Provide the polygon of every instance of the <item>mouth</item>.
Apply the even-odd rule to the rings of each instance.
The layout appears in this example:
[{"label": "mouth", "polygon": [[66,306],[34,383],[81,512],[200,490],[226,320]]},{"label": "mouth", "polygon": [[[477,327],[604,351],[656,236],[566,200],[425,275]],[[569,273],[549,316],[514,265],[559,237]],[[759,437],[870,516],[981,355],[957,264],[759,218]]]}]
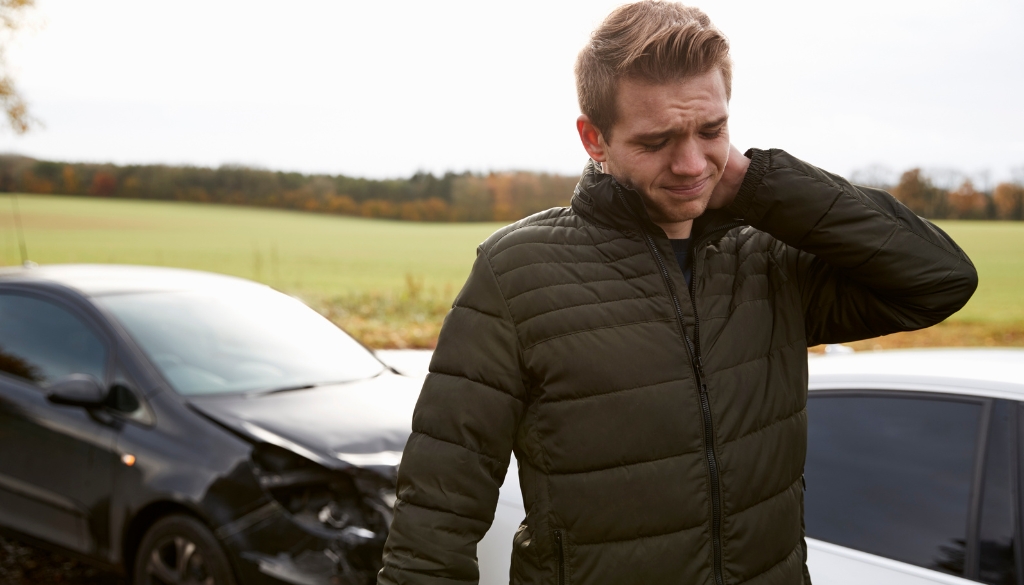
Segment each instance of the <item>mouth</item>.
[{"label": "mouth", "polygon": [[696,197],[700,195],[708,184],[710,177],[706,177],[694,183],[686,184],[668,185],[661,187],[665,190],[677,196],[687,198]]}]

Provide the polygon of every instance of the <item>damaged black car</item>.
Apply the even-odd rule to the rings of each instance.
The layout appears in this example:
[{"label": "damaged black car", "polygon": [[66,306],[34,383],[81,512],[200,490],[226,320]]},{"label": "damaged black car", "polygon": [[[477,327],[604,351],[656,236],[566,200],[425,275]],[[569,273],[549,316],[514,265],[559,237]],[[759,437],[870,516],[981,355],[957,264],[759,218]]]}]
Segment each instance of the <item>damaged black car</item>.
[{"label": "damaged black car", "polygon": [[271,583],[355,585],[374,583],[395,502],[396,473],[422,380],[398,374],[336,326],[296,299],[250,281],[194,271],[146,267],[69,265],[0,270],[0,530],[123,571],[134,585]]}]

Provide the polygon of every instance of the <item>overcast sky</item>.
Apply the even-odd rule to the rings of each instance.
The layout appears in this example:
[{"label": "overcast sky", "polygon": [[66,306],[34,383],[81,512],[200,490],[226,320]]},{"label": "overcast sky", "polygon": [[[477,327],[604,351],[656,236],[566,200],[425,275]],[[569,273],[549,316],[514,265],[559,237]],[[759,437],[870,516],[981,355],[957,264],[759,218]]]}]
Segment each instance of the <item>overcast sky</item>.
[{"label": "overcast sky", "polygon": [[[45,127],[23,137],[0,133],[0,150],[56,160],[216,165],[235,163],[279,169],[379,177],[406,176],[415,171],[522,169],[577,174],[586,160],[575,131],[576,101],[571,66],[590,32],[618,2],[599,0],[489,2],[351,1],[38,0],[32,29],[19,34],[7,57],[21,88]],[[699,4],[730,38],[735,66],[731,129],[736,146],[778,147],[841,175],[876,164],[900,171],[913,166],[962,171],[997,181],[1024,167],[1024,3],[1020,0],[860,0],[856,2],[707,0]]]}]

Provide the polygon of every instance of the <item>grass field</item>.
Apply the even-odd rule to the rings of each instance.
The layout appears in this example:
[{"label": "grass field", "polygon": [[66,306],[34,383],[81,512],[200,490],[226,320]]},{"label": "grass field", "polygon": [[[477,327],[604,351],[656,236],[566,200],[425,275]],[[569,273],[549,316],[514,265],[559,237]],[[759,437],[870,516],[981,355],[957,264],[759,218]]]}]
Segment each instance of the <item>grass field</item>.
[{"label": "grass field", "polygon": [[[186,267],[246,277],[283,289],[328,295],[350,292],[394,290],[405,286],[407,274],[422,280],[425,287],[461,286],[475,255],[475,247],[501,224],[441,224],[370,220],[309,213],[202,204],[22,195],[18,198],[30,259],[40,263],[125,263]],[[4,233],[0,246],[0,262],[10,265],[20,263],[9,194],[0,196],[0,229]]]},{"label": "grass field", "polygon": [[[40,263],[128,263],[184,267],[230,274],[260,281],[302,297],[368,344],[377,347],[430,347],[444,314],[469,271],[477,245],[501,224],[439,224],[383,221],[274,210],[185,203],[95,199],[20,194],[17,199],[30,259]],[[968,305],[947,323],[928,330],[859,343],[859,347],[923,345],[1024,345],[1024,223],[951,221],[939,223],[970,254],[981,274],[980,288]],[[11,195],[0,195],[0,264],[13,265],[20,262]]]}]

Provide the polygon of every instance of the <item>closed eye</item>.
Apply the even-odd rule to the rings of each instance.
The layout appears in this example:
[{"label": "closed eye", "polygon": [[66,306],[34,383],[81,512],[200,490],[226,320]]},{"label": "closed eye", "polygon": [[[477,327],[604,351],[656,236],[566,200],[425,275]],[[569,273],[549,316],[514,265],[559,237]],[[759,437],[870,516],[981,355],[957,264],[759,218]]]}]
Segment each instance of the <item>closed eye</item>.
[{"label": "closed eye", "polygon": [[663,148],[668,143],[668,139],[665,139],[655,144],[641,144],[645,152],[655,152]]},{"label": "closed eye", "polygon": [[706,139],[713,139],[721,136],[724,130],[724,126],[721,126],[713,130],[702,132],[700,135]]}]

